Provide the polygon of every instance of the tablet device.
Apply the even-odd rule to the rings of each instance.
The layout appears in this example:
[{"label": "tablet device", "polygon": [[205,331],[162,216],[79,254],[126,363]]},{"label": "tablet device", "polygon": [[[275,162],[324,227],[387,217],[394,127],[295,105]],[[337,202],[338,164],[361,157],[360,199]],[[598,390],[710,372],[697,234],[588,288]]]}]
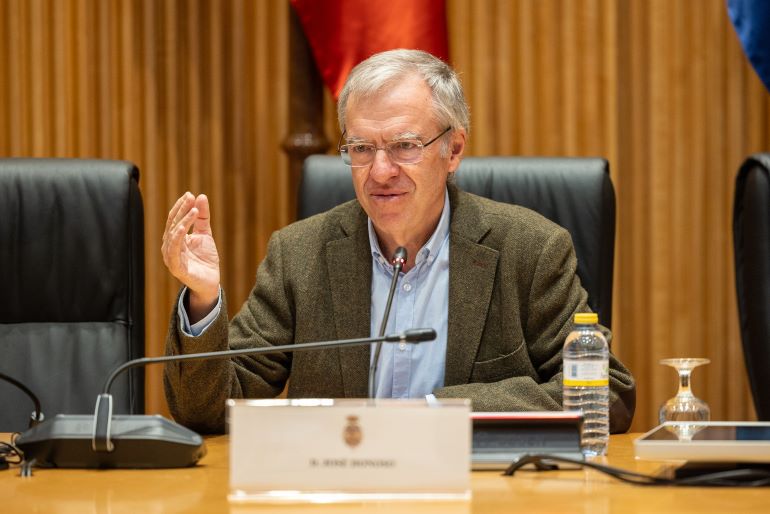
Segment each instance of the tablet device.
[{"label": "tablet device", "polygon": [[634,441],[635,456],[640,459],[659,460],[681,460],[693,462],[725,462],[770,463],[770,422],[667,422],[654,428]]}]

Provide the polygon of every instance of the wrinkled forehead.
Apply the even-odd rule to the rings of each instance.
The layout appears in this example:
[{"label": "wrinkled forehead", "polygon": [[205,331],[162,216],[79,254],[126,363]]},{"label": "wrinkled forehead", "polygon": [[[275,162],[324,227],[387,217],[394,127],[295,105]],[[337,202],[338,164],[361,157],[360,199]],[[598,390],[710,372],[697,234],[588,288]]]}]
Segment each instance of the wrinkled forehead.
[{"label": "wrinkled forehead", "polygon": [[[395,142],[409,140],[419,140],[424,135],[417,131],[411,130],[407,130],[403,131],[399,131],[389,135],[388,140]],[[354,133],[349,134],[346,132],[342,138],[348,143],[371,143],[371,141],[365,137],[360,136]]]},{"label": "wrinkled forehead", "polygon": [[435,102],[432,91],[423,78],[417,74],[397,75],[377,88],[359,89],[352,91],[346,102],[344,126],[346,130],[360,118],[384,118],[404,116],[417,117],[422,121],[435,119]]}]

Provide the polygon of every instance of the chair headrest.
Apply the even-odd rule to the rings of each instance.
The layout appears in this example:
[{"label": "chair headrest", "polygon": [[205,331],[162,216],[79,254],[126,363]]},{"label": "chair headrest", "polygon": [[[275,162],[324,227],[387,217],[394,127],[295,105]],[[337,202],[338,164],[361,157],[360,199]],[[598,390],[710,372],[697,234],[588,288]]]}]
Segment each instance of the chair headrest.
[{"label": "chair headrest", "polygon": [[3,285],[3,294],[0,303],[0,319],[6,322],[64,321],[90,321],[111,319],[124,310],[131,284],[126,279],[132,243],[131,231],[143,226],[141,196],[138,189],[139,170],[131,163],[116,161],[67,159],[0,159],[0,259],[0,281]]}]

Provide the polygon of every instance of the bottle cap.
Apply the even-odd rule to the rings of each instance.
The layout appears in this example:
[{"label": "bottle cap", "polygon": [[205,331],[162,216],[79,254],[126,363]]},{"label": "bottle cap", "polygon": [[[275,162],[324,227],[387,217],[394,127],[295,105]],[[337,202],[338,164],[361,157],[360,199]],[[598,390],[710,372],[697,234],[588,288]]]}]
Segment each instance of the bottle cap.
[{"label": "bottle cap", "polygon": [[598,323],[598,314],[594,313],[576,313],[574,317],[574,322],[577,324],[594,324]]}]

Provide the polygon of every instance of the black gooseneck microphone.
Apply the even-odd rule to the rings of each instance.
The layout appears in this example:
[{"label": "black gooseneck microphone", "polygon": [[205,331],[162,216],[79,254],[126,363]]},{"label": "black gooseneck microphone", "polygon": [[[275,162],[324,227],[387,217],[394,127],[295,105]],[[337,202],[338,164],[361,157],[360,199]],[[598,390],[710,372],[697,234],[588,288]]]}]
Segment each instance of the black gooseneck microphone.
[{"label": "black gooseneck microphone", "polygon": [[30,428],[40,423],[44,417],[41,407],[40,401],[34,393],[22,383],[10,376],[0,373],[0,379],[10,383],[22,391],[30,398],[34,405],[35,410],[33,412],[28,425]]},{"label": "black gooseneck microphone", "polygon": [[199,434],[159,415],[112,415],[112,398],[109,392],[112,383],[119,374],[131,368],[151,364],[194,360],[223,359],[236,356],[314,350],[368,344],[380,341],[416,343],[435,339],[437,333],[432,329],[413,329],[385,336],[333,341],[304,343],[212,352],[140,358],[129,361],[114,369],[105,382],[102,394],[98,395],[94,415],[57,415],[26,431],[17,437],[16,444],[24,453],[25,462],[44,466],[78,468],[174,468],[194,465],[206,452]]},{"label": "black gooseneck microphone", "polygon": [[403,247],[399,246],[395,251],[392,261],[393,267],[393,277],[391,282],[384,314],[380,326],[379,335],[380,339],[377,343],[373,358],[370,364],[368,387],[368,398],[375,398],[375,377],[383,341],[382,337],[386,329],[387,324],[398,278],[400,272],[407,259],[407,250]]}]

